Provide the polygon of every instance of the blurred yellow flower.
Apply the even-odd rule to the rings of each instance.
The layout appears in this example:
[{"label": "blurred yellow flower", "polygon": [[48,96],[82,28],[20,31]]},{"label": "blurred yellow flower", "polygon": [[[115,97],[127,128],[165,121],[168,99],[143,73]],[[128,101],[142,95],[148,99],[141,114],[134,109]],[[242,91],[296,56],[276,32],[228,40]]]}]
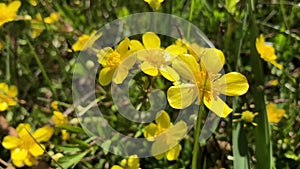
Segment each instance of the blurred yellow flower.
[{"label": "blurred yellow flower", "polygon": [[161,43],[160,39],[155,33],[151,32],[147,32],[142,36],[143,46],[139,41],[135,40],[131,40],[130,43],[130,50],[137,51],[139,51],[138,56],[139,60],[143,61],[142,62],[140,66],[141,70],[146,74],[151,76],[155,76],[159,75],[159,73],[164,77],[170,81],[174,82],[178,80],[179,80],[179,76],[173,68],[169,66],[172,62],[173,59],[178,55],[182,54],[187,51],[182,47],[176,45],[172,45],[168,47],[164,50],[161,48]]},{"label": "blurred yellow flower", "polygon": [[32,38],[35,38],[39,36],[45,29],[45,23],[49,24],[53,24],[57,22],[59,20],[60,14],[57,12],[53,12],[55,13],[51,13],[50,16],[47,17],[43,19],[41,14],[39,13],[36,14],[36,18],[31,20],[31,26],[32,30],[31,34]]},{"label": "blurred yellow flower", "polygon": [[57,101],[53,101],[52,103],[51,101],[51,108],[53,108],[53,109],[58,111],[58,102]]},{"label": "blurred yellow flower", "polygon": [[283,117],[285,113],[285,110],[283,109],[276,109],[276,105],[272,103],[268,103],[267,105],[267,109],[268,117],[269,122],[274,123],[278,123]]},{"label": "blurred yellow flower", "polygon": [[129,160],[123,159],[121,162],[120,166],[118,165],[114,165],[110,168],[113,169],[140,169],[140,165],[138,156],[136,155],[132,155],[127,159]]},{"label": "blurred yellow flower", "polygon": [[58,12],[54,12],[49,15],[51,16],[49,16],[45,18],[44,17],[44,22],[48,24],[51,24],[56,22],[59,20],[60,14]]},{"label": "blurred yellow flower", "polygon": [[[135,57],[133,57],[127,58],[131,52],[128,50],[130,41],[127,37],[124,40],[119,43],[118,47],[114,50],[110,47],[102,49],[97,55],[98,59],[98,61],[103,67],[100,72],[99,77],[99,83],[104,86],[108,85],[112,81],[118,84],[122,83],[125,78],[126,78],[128,74],[128,70],[134,65],[135,61]],[[116,75],[113,77],[114,73]]]},{"label": "blurred yellow flower", "polygon": [[39,142],[45,142],[49,141],[52,136],[54,132],[53,128],[49,126],[45,126],[36,130],[32,135],[31,133],[31,129],[30,124],[24,123],[20,123],[16,129],[17,133],[18,133],[18,137],[10,136],[5,136],[2,142],[3,147],[10,150],[11,152],[11,157],[12,161],[15,166],[20,167],[24,165],[31,166],[36,163],[36,161],[35,157],[41,156],[44,152],[45,148],[45,146]]},{"label": "blurred yellow flower", "polygon": [[[55,125],[58,126],[64,126],[69,124],[67,116],[66,116],[61,112],[57,110],[56,109],[53,113],[52,119]],[[60,132],[62,132],[62,138],[64,141],[68,139],[69,137],[69,132],[68,134],[67,130],[64,129]]]},{"label": "blurred yellow flower", "polygon": [[236,115],[240,116],[241,114],[241,118],[239,119],[234,119],[233,122],[237,122],[242,121],[247,122],[245,123],[244,122],[244,127],[248,126],[246,124],[247,123],[251,123],[252,125],[257,126],[257,123],[253,122],[255,117],[256,116],[260,113],[256,112],[254,113],[248,110],[245,110],[247,111],[243,111],[242,113],[234,113],[234,116],[238,116]]},{"label": "blurred yellow flower", "polygon": [[277,60],[277,57],[275,53],[275,49],[272,46],[265,43],[265,39],[263,35],[261,34],[256,40],[256,48],[262,59],[266,61],[267,62],[269,62],[275,66],[279,69],[282,70],[282,68],[283,68],[281,64],[277,63],[276,58]]},{"label": "blurred yellow flower", "polygon": [[166,156],[169,161],[172,161],[177,159],[180,153],[181,149],[181,145],[179,144],[179,140],[183,138],[187,131],[187,126],[185,122],[181,121],[178,122],[173,126],[170,120],[170,118],[167,112],[163,111],[162,111],[157,114],[156,120],[156,124],[152,123],[145,127],[144,132],[144,136],[147,140],[155,142],[152,144],[151,151],[155,158],[159,160]]},{"label": "blurred yellow flower", "polygon": [[0,83],[0,112],[3,111],[7,110],[10,106],[15,106],[17,103],[17,99],[16,97],[18,93],[18,91],[17,87],[13,85],[11,86],[9,86],[5,83]]},{"label": "blurred yellow flower", "polygon": [[29,3],[33,6],[37,6],[38,2],[37,0],[29,0]]},{"label": "blurred yellow flower", "polygon": [[196,99],[196,103],[199,104],[203,101],[207,108],[208,108],[221,117],[226,117],[233,111],[218,95],[223,94],[229,96],[239,96],[245,94],[248,90],[249,87],[248,82],[245,76],[237,72],[231,72],[221,76],[220,72],[224,64],[225,60],[223,53],[220,50],[212,48],[204,48],[202,53],[199,55],[201,62],[199,63],[197,62],[195,57],[188,54],[180,55],[180,59],[174,61],[172,65],[177,72],[188,82],[184,83],[178,83],[168,89],[167,93],[168,101],[171,107],[178,109],[182,109],[190,106]]},{"label": "blurred yellow flower", "polygon": [[[76,42],[72,45],[72,49],[75,51],[87,50],[86,49],[88,48],[92,47],[92,46],[96,40],[100,38],[102,35],[102,33],[95,34],[97,33],[96,31],[92,31],[92,33],[90,35],[84,34],[80,36]],[[71,50],[68,51],[71,52]]]},{"label": "blurred yellow flower", "polygon": [[16,12],[17,13],[20,6],[21,6],[21,2],[19,1],[14,1],[10,2],[7,6],[5,3],[0,3],[0,27],[4,24],[6,23],[14,20],[16,16]]},{"label": "blurred yellow flower", "polygon": [[273,86],[277,86],[279,83],[277,79],[273,80],[271,80],[267,82],[267,85]]},{"label": "blurred yellow flower", "polygon": [[156,10],[160,7],[161,3],[165,0],[143,0],[146,2],[150,5],[150,7]]}]

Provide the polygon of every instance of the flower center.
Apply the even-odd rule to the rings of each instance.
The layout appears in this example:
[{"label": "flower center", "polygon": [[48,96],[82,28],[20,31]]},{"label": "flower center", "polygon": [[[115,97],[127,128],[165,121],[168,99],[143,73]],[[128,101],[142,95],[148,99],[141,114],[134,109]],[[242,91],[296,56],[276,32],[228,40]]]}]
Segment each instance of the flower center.
[{"label": "flower center", "polygon": [[121,62],[121,57],[119,53],[115,51],[114,51],[108,55],[106,63],[107,63],[108,67],[114,68],[118,66]]},{"label": "flower center", "polygon": [[255,116],[256,115],[249,111],[244,111],[242,114],[241,120],[242,119],[247,122],[252,122]]},{"label": "flower center", "polygon": [[207,72],[205,72],[201,71],[201,72],[194,73],[195,78],[197,87],[198,87],[199,97],[199,98],[201,101],[203,97],[210,98],[212,88],[211,87],[210,77],[209,79]]}]

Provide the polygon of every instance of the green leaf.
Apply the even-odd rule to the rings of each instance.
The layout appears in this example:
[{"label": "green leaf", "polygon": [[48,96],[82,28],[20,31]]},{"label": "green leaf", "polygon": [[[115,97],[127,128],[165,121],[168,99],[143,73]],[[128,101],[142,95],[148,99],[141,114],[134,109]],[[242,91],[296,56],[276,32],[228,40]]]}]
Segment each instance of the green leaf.
[{"label": "green leaf", "polygon": [[58,161],[63,168],[66,169],[71,168],[69,167],[73,168],[77,165],[84,156],[87,156],[85,155],[89,152],[88,151],[84,151],[86,152],[78,153],[79,154],[66,155],[58,160]]}]

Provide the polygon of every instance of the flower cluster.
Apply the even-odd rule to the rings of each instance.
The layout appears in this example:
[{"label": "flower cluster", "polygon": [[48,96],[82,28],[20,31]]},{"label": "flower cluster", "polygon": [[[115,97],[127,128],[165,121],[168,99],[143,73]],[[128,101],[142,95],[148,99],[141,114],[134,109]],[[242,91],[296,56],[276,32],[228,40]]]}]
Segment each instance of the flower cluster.
[{"label": "flower cluster", "polygon": [[131,155],[128,159],[124,159],[122,160],[120,165],[114,165],[110,168],[113,169],[140,169],[140,165],[138,156],[136,155]]},{"label": "flower cluster", "polygon": [[[118,84],[122,83],[128,74],[128,71],[137,60],[141,62],[139,68],[146,74],[150,76],[156,76],[161,75],[174,84],[167,90],[167,95],[170,106],[176,109],[183,109],[194,103],[198,104],[203,103],[216,114],[221,117],[227,117],[233,110],[219,97],[221,94],[229,96],[239,96],[245,94],[249,87],[246,77],[238,72],[232,72],[222,75],[220,72],[225,62],[224,54],[220,50],[213,48],[206,48],[193,44],[187,44],[184,40],[180,40],[164,49],[161,45],[160,39],[154,32],[147,32],[142,37],[142,43],[137,40],[130,40],[127,38],[122,41],[114,51],[112,48],[105,48],[98,53],[99,62],[102,66],[99,75],[99,81],[101,85],[106,86],[112,81]],[[126,59],[133,54],[137,54],[137,58],[131,59]],[[123,63],[125,60],[126,64]]]}]

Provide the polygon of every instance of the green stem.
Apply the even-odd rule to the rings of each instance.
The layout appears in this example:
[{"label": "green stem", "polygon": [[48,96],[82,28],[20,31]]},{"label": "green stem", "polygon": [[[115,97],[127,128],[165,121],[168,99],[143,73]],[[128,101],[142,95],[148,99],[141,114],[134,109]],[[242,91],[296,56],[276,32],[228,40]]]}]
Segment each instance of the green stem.
[{"label": "green stem", "polygon": [[256,148],[256,155],[257,163],[256,168],[263,169],[272,169],[272,147],[270,139],[270,131],[268,119],[266,109],[264,91],[263,87],[265,82],[264,77],[263,69],[260,57],[256,50],[255,43],[259,33],[258,28],[256,22],[256,17],[254,11],[254,4],[253,0],[251,0],[249,6],[251,7],[250,14],[250,25],[251,23],[250,31],[251,29],[250,36],[250,43],[254,45],[250,45],[250,54],[252,71],[254,76],[254,82],[257,83],[252,85],[251,92],[253,94],[253,98],[255,105],[255,111],[259,112],[259,114],[256,118],[258,126],[255,128]]},{"label": "green stem", "polygon": [[[191,0],[190,12],[189,13],[189,19],[188,17],[189,22],[192,22],[193,18],[193,13],[195,6],[195,0]],[[191,38],[190,37],[190,34],[191,24],[189,24],[188,27],[187,35],[187,39]]]},{"label": "green stem", "polygon": [[5,65],[6,63],[6,81],[9,82],[10,82],[11,77],[10,70],[10,56],[9,51],[10,53],[9,47],[10,41],[8,35],[6,37],[6,48],[7,52],[6,59]]},{"label": "green stem", "polygon": [[202,116],[204,112],[204,107],[203,103],[201,103],[200,108],[198,114],[196,125],[194,137],[194,143],[193,152],[192,165],[192,169],[197,169],[197,165],[199,161],[198,157],[199,151],[199,139],[201,130]]},{"label": "green stem", "polygon": [[38,66],[42,73],[42,75],[49,87],[53,94],[55,100],[56,99],[57,99],[56,93],[51,81],[50,80],[47,74],[45,69],[44,68],[44,67],[41,62],[40,59],[35,51],[35,50],[32,45],[29,39],[27,40],[30,50],[30,51],[34,57],[38,65]]}]

